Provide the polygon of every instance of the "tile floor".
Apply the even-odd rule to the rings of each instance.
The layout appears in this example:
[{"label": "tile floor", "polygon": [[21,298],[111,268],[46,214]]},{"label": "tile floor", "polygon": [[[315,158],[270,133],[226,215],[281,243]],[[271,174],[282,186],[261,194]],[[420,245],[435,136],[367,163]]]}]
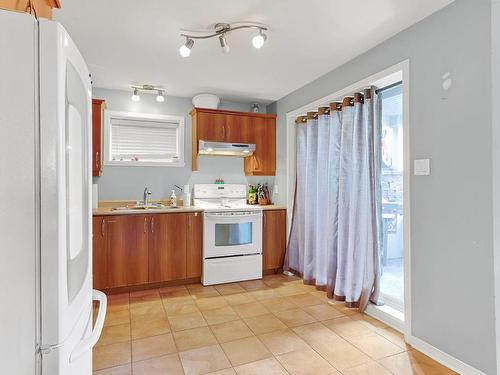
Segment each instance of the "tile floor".
[{"label": "tile floor", "polygon": [[307,375],[337,374],[356,375],[454,374],[455,373],[405,344],[400,334],[376,320],[346,307],[341,303],[329,304],[324,292],[316,291],[314,287],[304,285],[300,279],[277,274],[258,280],[208,287],[199,284],[164,288],[109,296],[107,317],[101,338],[93,352],[94,375],[175,375],[179,374],[248,375],[272,375],[276,374]]}]

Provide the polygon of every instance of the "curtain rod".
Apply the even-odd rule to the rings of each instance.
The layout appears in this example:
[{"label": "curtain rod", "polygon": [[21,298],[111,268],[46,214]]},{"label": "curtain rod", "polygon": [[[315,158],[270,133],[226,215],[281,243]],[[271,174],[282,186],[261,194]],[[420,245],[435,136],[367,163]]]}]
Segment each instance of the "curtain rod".
[{"label": "curtain rod", "polygon": [[381,88],[379,88],[375,90],[375,94],[379,94],[380,92],[385,91],[392,88],[402,84],[403,82],[404,81],[399,81],[394,83]]}]

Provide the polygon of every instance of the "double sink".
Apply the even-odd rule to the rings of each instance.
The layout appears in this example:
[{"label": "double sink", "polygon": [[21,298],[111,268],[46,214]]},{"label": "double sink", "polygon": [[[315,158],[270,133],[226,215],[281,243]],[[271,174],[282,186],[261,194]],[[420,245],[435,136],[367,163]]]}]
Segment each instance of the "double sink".
[{"label": "double sink", "polygon": [[166,209],[176,209],[180,207],[176,206],[173,206],[165,205],[161,203],[152,203],[145,205],[141,204],[137,205],[131,205],[116,207],[112,208],[112,210],[122,211],[133,210],[145,210]]}]

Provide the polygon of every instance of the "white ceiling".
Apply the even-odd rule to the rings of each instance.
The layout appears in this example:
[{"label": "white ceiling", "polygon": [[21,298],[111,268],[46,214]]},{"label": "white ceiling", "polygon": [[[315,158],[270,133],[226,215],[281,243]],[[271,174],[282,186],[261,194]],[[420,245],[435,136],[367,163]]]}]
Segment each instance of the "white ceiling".
[{"label": "white ceiling", "polygon": [[[453,1],[451,0],[360,0],[354,1],[334,0],[161,0],[62,0],[62,9],[55,11],[55,19],[62,23],[75,41],[87,62],[96,87],[127,89],[131,83],[146,83],[165,86],[168,95],[190,97],[201,92],[213,92],[228,100],[257,100],[266,103],[276,100],[353,58]],[[217,38],[195,42],[190,58],[179,57],[178,48],[185,41],[179,34],[180,29],[204,29],[218,22],[254,21],[269,25],[268,40],[261,50],[254,49],[250,42],[255,30],[239,30],[227,37],[231,50],[229,54],[222,54]]]}]

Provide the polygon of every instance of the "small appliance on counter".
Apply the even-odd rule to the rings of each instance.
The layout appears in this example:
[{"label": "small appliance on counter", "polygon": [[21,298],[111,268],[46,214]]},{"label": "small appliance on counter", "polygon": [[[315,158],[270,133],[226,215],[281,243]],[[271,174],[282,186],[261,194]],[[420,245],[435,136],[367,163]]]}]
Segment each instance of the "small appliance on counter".
[{"label": "small appliance on counter", "polygon": [[203,257],[203,264],[202,285],[210,285],[256,279],[262,278],[262,209],[257,206],[251,206],[246,203],[246,186],[234,184],[195,184],[194,189],[194,206],[204,208]]},{"label": "small appliance on counter", "polygon": [[266,184],[260,185],[262,184],[258,184],[257,189],[257,196],[258,204],[261,205],[267,205],[271,204],[271,202],[269,190]]}]

